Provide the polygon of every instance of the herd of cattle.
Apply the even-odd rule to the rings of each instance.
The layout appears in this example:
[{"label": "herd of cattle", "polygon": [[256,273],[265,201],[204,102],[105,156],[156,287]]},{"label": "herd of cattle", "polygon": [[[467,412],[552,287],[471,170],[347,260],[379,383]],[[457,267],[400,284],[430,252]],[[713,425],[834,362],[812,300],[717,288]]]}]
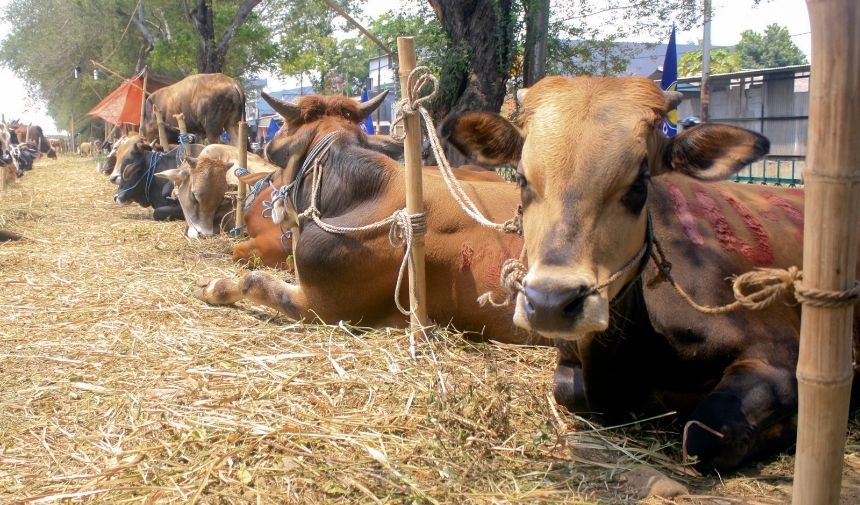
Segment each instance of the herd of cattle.
[{"label": "herd of cattle", "polygon": [[[686,421],[682,446],[700,471],[729,470],[761,454],[790,447],[796,434],[799,307],[786,302],[758,312],[740,311],[717,315],[702,315],[676,294],[666,272],[700,304],[719,305],[733,300],[729,278],[758,267],[800,266],[803,234],[803,190],[738,184],[722,181],[769,151],[769,141],[757,133],[727,125],[702,123],[668,139],[660,130],[667,110],[676,107],[680,94],[662,91],[646,78],[546,78],[524,93],[519,124],[489,113],[464,113],[447,118],[439,129],[444,140],[480,165],[454,169],[466,192],[484,215],[500,223],[522,208],[522,235],[503,233],[471,221],[453,199],[435,167],[424,167],[428,312],[435,323],[454,326],[471,338],[559,348],[553,384],[555,399],[573,412],[599,414],[610,423],[630,416],[675,411]],[[313,222],[309,208],[332,227],[358,227],[386,218],[406,205],[402,147],[385,136],[368,135],[358,126],[382,101],[384,94],[362,104],[340,96],[304,96],[294,104],[262,95],[286,123],[260,156],[249,153],[247,167],[237,167],[237,148],[214,143],[218,132],[239,120],[234,115],[242,90],[221,77],[195,76],[191,87],[150,97],[167,116],[183,111],[190,130],[206,137],[212,143],[153,146],[154,124],[144,124],[144,138],[133,135],[117,140],[100,170],[116,185],[115,202],[153,208],[154,219],[185,219],[188,238],[199,238],[229,230],[234,223],[231,187],[241,178],[250,188],[244,202],[246,240],[234,245],[233,260],[294,271],[294,283],[255,269],[240,279],[203,279],[196,296],[209,304],[225,305],[248,299],[299,320],[348,321],[370,327],[406,325],[393,297],[404,248],[392,248],[388,228],[333,234]],[[526,249],[529,268],[513,305],[481,307],[477,298],[487,290],[502,294],[498,279],[503,263]],[[506,182],[486,167],[517,165],[517,184]],[[659,265],[651,252],[658,244],[663,256]],[[320,166],[319,181],[309,174],[313,165]]]}]

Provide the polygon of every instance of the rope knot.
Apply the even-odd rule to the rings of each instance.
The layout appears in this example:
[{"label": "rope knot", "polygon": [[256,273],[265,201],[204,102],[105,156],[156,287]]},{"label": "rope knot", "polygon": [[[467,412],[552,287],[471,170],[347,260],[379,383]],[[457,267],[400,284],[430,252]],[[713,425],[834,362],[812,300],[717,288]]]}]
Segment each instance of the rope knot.
[{"label": "rope knot", "polygon": [[494,307],[504,307],[509,305],[519,292],[523,291],[523,280],[527,272],[527,268],[520,260],[511,258],[505,261],[500,270],[499,283],[503,290],[507,292],[507,296],[502,301],[497,301],[494,297],[492,291],[488,291],[481,295],[477,300],[480,306],[485,306],[488,304]]},{"label": "rope knot", "polygon": [[[432,73],[428,66],[420,66],[415,68],[411,71],[407,80],[406,95],[403,99],[396,103],[394,109],[394,119],[391,125],[391,132],[390,136],[396,141],[401,142],[405,140],[405,128],[396,128],[403,123],[405,117],[414,115],[425,112],[424,105],[438,96],[439,92],[439,81]],[[422,96],[421,93],[428,83],[432,83],[432,90],[428,93]]]},{"label": "rope knot", "polygon": [[733,283],[733,291],[736,299],[741,306],[750,310],[760,310],[770,306],[783,296],[794,291],[795,284],[802,279],[802,273],[796,266],[792,266],[787,269],[765,268],[758,269],[739,275]]}]

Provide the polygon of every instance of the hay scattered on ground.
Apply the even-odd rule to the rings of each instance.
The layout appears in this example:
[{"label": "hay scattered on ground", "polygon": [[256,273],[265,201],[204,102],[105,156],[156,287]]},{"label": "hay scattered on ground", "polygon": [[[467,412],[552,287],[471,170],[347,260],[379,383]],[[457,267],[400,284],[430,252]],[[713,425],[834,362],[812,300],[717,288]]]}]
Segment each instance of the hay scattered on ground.
[{"label": "hay scattered on ground", "polygon": [[[196,278],[240,275],[244,269],[229,262],[230,238],[188,241],[182,237],[183,223],[152,222],[149,209],[115,207],[111,187],[90,162],[69,156],[56,161],[40,160],[36,169],[0,195],[0,228],[23,234],[28,240],[0,245],[0,501],[42,503],[59,501],[117,503],[626,503],[635,502],[623,470],[646,463],[682,481],[698,494],[661,503],[785,503],[794,460],[787,455],[726,480],[687,478],[678,462],[677,433],[665,433],[659,420],[607,431],[558,409],[549,388],[555,355],[550,349],[470,344],[454,333],[441,331],[419,345],[419,359],[411,360],[403,331],[289,323],[265,308],[242,304],[239,309],[206,306],[191,296]],[[847,492],[858,485],[859,462],[856,420],[846,461]]]}]

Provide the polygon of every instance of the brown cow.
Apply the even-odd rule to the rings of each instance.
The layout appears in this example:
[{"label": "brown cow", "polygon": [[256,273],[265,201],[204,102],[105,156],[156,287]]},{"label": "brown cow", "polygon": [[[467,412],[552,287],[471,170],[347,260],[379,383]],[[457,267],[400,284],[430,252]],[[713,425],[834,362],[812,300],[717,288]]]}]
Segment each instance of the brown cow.
[{"label": "brown cow", "polygon": [[155,91],[145,101],[143,136],[149,139],[158,138],[158,128],[152,105],[156,105],[161,112],[167,127],[169,142],[177,143],[179,131],[174,115],[183,113],[188,133],[197,133],[206,136],[210,144],[218,143],[222,130],[226,130],[232,142],[236,142],[238,135],[238,122],[244,118],[245,97],[242,88],[234,79],[219,73],[191,75],[174,84]]},{"label": "brown cow", "polygon": [[[230,207],[224,208],[224,195],[230,185],[236,186],[239,182],[231,169],[238,160],[239,150],[235,147],[217,144],[212,144],[204,148],[199,154],[197,158],[187,157],[179,167],[155,174],[156,176],[171,181],[174,186],[174,192],[182,208],[187,225],[186,236],[190,238],[197,238],[214,235],[218,230],[220,222],[216,215],[223,215]],[[247,170],[252,173],[270,173],[278,168],[252,153],[247,153]]]},{"label": "brown cow", "polygon": [[80,156],[94,156],[94,147],[92,142],[82,142],[79,146],[78,152]]},{"label": "brown cow", "polygon": [[[295,221],[297,213],[308,209],[311,178],[294,186],[297,209],[287,197],[285,226],[290,229],[298,283],[289,284],[265,272],[251,272],[240,280],[220,279],[202,281],[197,296],[211,304],[232,304],[246,297],[279,311],[296,320],[319,318],[331,322],[342,320],[369,326],[404,326],[407,320],[394,305],[393,292],[404,252],[403,247],[391,248],[388,227],[360,233],[331,234],[309,220]],[[362,226],[389,216],[405,205],[403,168],[393,160],[369,148],[367,137],[357,124],[373,110],[343,97],[305,96],[295,105],[262,95],[288,123],[281,133],[291,155],[283,172],[284,181],[294,181],[307,156],[325,135],[334,133],[323,167],[323,182],[318,203],[321,219],[337,226]],[[451,325],[475,337],[510,342],[546,343],[528,332],[517,330],[512,323],[510,308],[479,309],[476,299],[481,293],[495,288],[502,261],[520,250],[521,238],[483,227],[469,220],[452,199],[441,178],[426,177],[424,191],[427,212],[426,263],[429,316],[438,323]],[[462,185],[485,214],[500,222],[514,215],[518,200],[514,184],[468,181]]]},{"label": "brown cow", "polygon": [[[264,265],[275,268],[290,269],[291,265],[287,258],[292,254],[291,243],[291,233],[272,221],[270,211],[266,207],[265,203],[271,200],[272,187],[279,187],[283,184],[281,171],[268,176],[261,174],[251,174],[241,177],[250,187],[245,212],[245,225],[249,239],[234,245],[232,256],[233,260],[252,264],[258,261]],[[495,172],[473,166],[465,166],[452,169],[460,181],[473,181],[504,182]],[[424,177],[438,177],[438,168],[433,166],[424,167]]]},{"label": "brown cow", "polygon": [[515,323],[559,340],[560,350],[554,385],[556,400],[574,411],[602,412],[610,422],[625,418],[630,412],[653,413],[677,410],[690,421],[685,427],[684,452],[696,457],[699,470],[728,470],[759,454],[788,446],[794,441],[797,406],[796,366],[798,354],[799,305],[782,303],[758,312],[744,310],[720,315],[705,315],[695,310],[677,294],[655,262],[648,262],[651,237],[662,245],[674,280],[700,304],[723,305],[734,299],[727,279],[758,267],[800,266],[803,216],[802,192],[707,181],[724,179],[766,153],[770,143],[759,134],[731,126],[705,123],[669,139],[659,129],[667,109],[675,108],[680,94],[663,92],[646,78],[545,78],[526,93],[521,128],[493,114],[475,113],[449,118],[441,129],[452,143],[486,161],[519,163],[518,176],[524,210],[523,227],[530,265],[516,302]]},{"label": "brown cow", "polygon": [[54,151],[46,138],[41,127],[36,125],[20,125],[14,128],[19,143],[30,142],[37,147],[39,152],[46,154],[48,158],[56,159],[57,155],[56,151]]},{"label": "brown cow", "polygon": [[51,138],[53,139],[48,139],[48,142],[50,147],[57,155],[62,154],[62,148],[61,143],[59,139],[55,139]]}]

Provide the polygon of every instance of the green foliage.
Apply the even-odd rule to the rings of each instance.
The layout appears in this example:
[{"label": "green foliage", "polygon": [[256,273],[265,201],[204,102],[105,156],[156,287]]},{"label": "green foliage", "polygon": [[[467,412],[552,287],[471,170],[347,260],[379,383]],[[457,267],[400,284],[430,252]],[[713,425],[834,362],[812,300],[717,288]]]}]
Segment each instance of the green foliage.
[{"label": "green foliage", "polygon": [[746,69],[771,68],[793,65],[799,65],[808,63],[806,57],[791,39],[790,34],[787,28],[774,23],[766,27],[763,35],[748,29],[741,33],[741,39],[735,48],[739,54],[742,67]]},{"label": "green foliage", "polygon": [[680,29],[688,29],[702,21],[699,3],[686,0],[559,0],[552,3],[552,20],[550,24],[550,36],[547,49],[547,70],[549,74],[576,75],[612,75],[623,71],[637,50],[632,47],[616,43],[620,40],[633,36],[649,35],[656,40],[665,40],[672,22]]},{"label": "green foliage", "polygon": [[[710,59],[710,73],[715,74],[735,72],[743,69],[739,52],[724,48],[711,50]],[[701,50],[694,50],[683,54],[678,61],[678,73],[679,77],[698,76],[702,74],[703,60],[703,54]]]},{"label": "green foliage", "polygon": [[[49,112],[59,125],[67,125],[71,114],[76,117],[76,126],[87,127],[83,115],[120,83],[122,78],[132,75],[145,65],[154,73],[170,77],[180,78],[196,71],[199,40],[180,3],[174,0],[148,0],[144,1],[144,24],[153,38],[151,53],[146,51],[148,44],[141,32],[129,19],[138,2],[134,0],[115,0],[111,2],[100,0],[11,0],[5,11],[7,19],[15,20],[7,37],[0,42],[0,64],[9,67],[26,82],[34,96],[45,100]],[[237,30],[225,63],[224,73],[240,76],[272,67],[277,53],[272,38],[272,31],[257,12],[253,12]],[[212,0],[216,41],[236,15],[239,3],[231,0]],[[100,68],[100,80],[92,80],[93,60],[114,72]],[[73,67],[81,65],[83,75],[78,79],[73,79]]]}]

